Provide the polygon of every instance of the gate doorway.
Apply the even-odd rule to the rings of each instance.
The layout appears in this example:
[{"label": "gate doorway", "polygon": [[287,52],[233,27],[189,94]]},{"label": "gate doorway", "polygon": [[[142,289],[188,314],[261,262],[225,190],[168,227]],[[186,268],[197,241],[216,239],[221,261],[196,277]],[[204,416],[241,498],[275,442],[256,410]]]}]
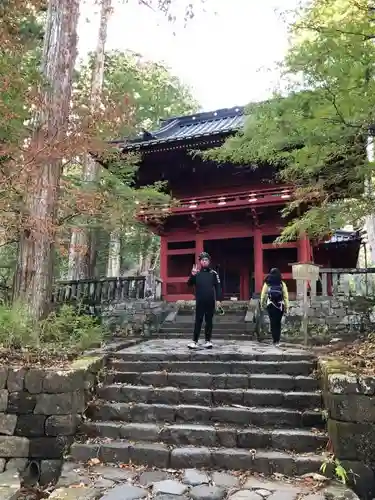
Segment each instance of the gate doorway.
[{"label": "gate doorway", "polygon": [[204,250],[210,254],[212,261],[212,267],[218,272],[222,286],[224,299],[228,300],[235,297],[239,300],[249,300],[252,294],[252,277],[254,270],[254,261],[253,238],[248,237],[244,238],[239,238],[208,240],[204,241]]}]

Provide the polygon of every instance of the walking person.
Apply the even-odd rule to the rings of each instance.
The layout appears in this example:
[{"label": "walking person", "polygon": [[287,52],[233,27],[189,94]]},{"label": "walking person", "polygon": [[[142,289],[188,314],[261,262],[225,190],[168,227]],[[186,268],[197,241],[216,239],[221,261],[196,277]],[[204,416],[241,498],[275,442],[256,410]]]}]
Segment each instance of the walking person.
[{"label": "walking person", "polygon": [[210,257],[208,253],[202,252],[199,256],[200,269],[194,264],[187,285],[195,287],[195,297],[196,301],[195,316],[195,322],[193,340],[188,346],[189,349],[197,349],[203,320],[205,318],[205,342],[204,347],[208,349],[212,349],[212,344],[211,340],[212,334],[214,312],[217,307],[221,307],[220,303],[222,293],[219,275],[210,266]]},{"label": "walking person", "polygon": [[261,306],[262,308],[266,307],[269,317],[271,334],[274,345],[279,345],[281,334],[281,324],[283,315],[288,311],[289,305],[289,301],[288,290],[284,281],[283,282],[280,270],[276,268],[272,268],[265,280],[261,293]]}]

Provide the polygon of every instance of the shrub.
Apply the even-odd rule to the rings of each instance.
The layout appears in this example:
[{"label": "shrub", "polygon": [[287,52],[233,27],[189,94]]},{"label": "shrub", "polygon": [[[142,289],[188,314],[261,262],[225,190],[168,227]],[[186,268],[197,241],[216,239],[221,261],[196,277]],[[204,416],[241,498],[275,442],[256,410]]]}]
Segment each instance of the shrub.
[{"label": "shrub", "polygon": [[98,323],[95,317],[84,314],[80,307],[74,307],[67,305],[63,305],[59,310],[50,314],[45,320],[41,321],[39,325],[40,333],[40,342],[44,344],[60,344],[73,347],[82,350],[88,349],[90,347],[100,345],[103,338],[103,329]]},{"label": "shrub", "polygon": [[38,346],[39,338],[37,328],[34,328],[34,324],[26,309],[19,304],[15,304],[11,307],[6,305],[0,305],[0,344],[6,348],[13,348],[18,349],[32,345]]},{"label": "shrub", "polygon": [[49,348],[53,350],[63,348],[78,351],[82,351],[91,347],[100,345],[102,341],[104,333],[103,329],[98,323],[97,318],[83,314],[81,308],[64,305],[58,310],[50,313],[48,317],[36,323],[32,320],[25,307],[18,304],[9,307],[0,305],[0,343],[3,347],[8,348],[19,349],[24,348],[28,349]]}]

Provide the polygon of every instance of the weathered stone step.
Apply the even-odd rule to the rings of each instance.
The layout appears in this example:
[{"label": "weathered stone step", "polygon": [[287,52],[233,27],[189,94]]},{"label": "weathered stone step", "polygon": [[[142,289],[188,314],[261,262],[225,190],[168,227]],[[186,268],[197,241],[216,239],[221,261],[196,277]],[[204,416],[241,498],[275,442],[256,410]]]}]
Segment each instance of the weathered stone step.
[{"label": "weathered stone step", "polygon": [[320,411],[303,411],[279,408],[253,408],[230,406],[222,406],[214,407],[194,405],[172,405],[137,403],[111,403],[96,401],[88,407],[87,415],[91,420],[114,421],[141,422],[181,423],[188,422],[209,424],[216,423],[243,425],[269,428],[274,427],[293,428],[310,427],[323,428],[325,423]]},{"label": "weathered stone step", "polygon": [[111,359],[108,367],[120,372],[125,372],[134,371],[139,373],[153,371],[181,372],[221,374],[266,374],[301,375],[308,376],[314,370],[315,362],[311,361],[234,361],[230,362],[220,361],[202,361],[198,352],[195,360],[187,361],[119,361]]},{"label": "weathered stone step", "polygon": [[[222,322],[220,323],[215,323],[213,327],[213,335],[215,336],[217,332],[223,333],[227,333],[246,332],[248,324],[244,322]],[[190,323],[186,322],[187,323],[165,323],[160,327],[165,331],[170,331],[178,330],[182,332],[188,332],[192,335],[194,327],[194,320]],[[202,328],[202,337],[204,337],[204,331]]]},{"label": "weathered stone step", "polygon": [[[255,340],[254,331],[250,330],[246,332],[245,331],[241,332],[233,333],[229,332],[215,332],[214,336],[213,341],[220,340],[228,341],[229,340],[238,341],[251,340]],[[179,329],[166,332],[163,328],[156,334],[157,338],[170,339],[182,339],[186,340],[186,343],[191,342],[192,336],[191,332],[183,332]],[[202,335],[202,339],[204,342],[204,335]]]},{"label": "weathered stone step", "polygon": [[300,429],[280,429],[270,430],[251,427],[243,428],[210,426],[206,425],[185,424],[165,425],[145,423],[101,422],[86,422],[82,430],[90,438],[98,437],[103,438],[158,442],[162,442],[166,444],[175,446],[188,445],[214,447],[221,447],[255,449],[264,449],[287,450],[300,453],[315,452],[327,445],[327,436],[323,432]]},{"label": "weathered stone step", "polygon": [[[245,317],[247,311],[247,307],[245,307],[240,311],[231,311],[226,309],[224,315],[215,315],[215,320],[220,321],[225,321],[236,320],[243,321]],[[183,311],[179,310],[175,318],[176,322],[192,320],[193,322],[195,318],[195,308],[190,311]]]},{"label": "weathered stone step", "polygon": [[104,377],[104,384],[109,385],[115,383],[152,385],[162,387],[167,386],[183,388],[220,389],[254,389],[277,390],[309,392],[319,390],[319,383],[314,377],[304,376],[254,374],[250,375],[244,374],[221,374],[215,375],[203,373],[169,373],[165,371],[157,371],[155,372],[107,372]]},{"label": "weathered stone step", "polygon": [[86,462],[92,458],[96,458],[105,463],[129,463],[175,469],[192,468],[204,468],[234,470],[245,470],[270,475],[276,473],[280,473],[288,476],[301,475],[311,472],[318,472],[322,462],[322,455],[310,454],[296,455],[291,453],[251,449],[249,450],[234,448],[178,447],[171,448],[166,445],[157,443],[131,443],[123,441],[109,442],[105,441],[93,444],[74,443],[71,448],[71,455],[74,460],[81,462]]},{"label": "weathered stone step", "polygon": [[322,403],[320,392],[299,392],[295,391],[289,392],[269,390],[249,389],[244,390],[238,389],[199,389],[195,388],[189,389],[181,389],[173,387],[155,387],[151,385],[145,386],[123,385],[114,384],[97,388],[97,396],[103,400],[128,403],[134,402],[143,403],[174,404],[215,405],[243,405],[246,407],[282,407],[299,410],[320,408]]},{"label": "weathered stone step", "polygon": [[135,353],[126,349],[115,352],[111,355],[113,359],[120,359],[123,361],[130,361],[145,362],[156,361],[160,362],[169,361],[188,361],[192,364],[197,361],[214,362],[212,361],[243,362],[255,361],[264,362],[307,362],[314,363],[316,358],[313,354],[306,351],[296,352],[278,351],[278,350],[253,353],[245,352],[227,352],[219,350],[203,349],[203,348],[192,352],[187,349],[183,352],[180,351],[174,352],[170,350],[165,352],[157,351],[139,352]]}]

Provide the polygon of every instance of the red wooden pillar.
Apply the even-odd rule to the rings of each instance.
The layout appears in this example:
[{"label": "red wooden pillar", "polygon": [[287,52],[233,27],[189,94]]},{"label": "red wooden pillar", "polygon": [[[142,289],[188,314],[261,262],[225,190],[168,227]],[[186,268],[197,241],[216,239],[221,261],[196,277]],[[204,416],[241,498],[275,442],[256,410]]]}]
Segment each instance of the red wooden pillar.
[{"label": "red wooden pillar", "polygon": [[309,239],[306,235],[302,235],[299,241],[298,256],[299,263],[300,262],[311,262],[312,258],[311,243]]},{"label": "red wooden pillar", "polygon": [[263,260],[262,237],[262,231],[257,227],[254,232],[254,267],[255,289],[255,293],[260,293],[263,285],[263,275],[264,277],[263,268],[264,267]]},{"label": "red wooden pillar", "polygon": [[168,242],[166,237],[165,236],[161,236],[160,253],[160,276],[162,280],[162,296],[165,300],[167,293],[167,289],[168,267]]}]

